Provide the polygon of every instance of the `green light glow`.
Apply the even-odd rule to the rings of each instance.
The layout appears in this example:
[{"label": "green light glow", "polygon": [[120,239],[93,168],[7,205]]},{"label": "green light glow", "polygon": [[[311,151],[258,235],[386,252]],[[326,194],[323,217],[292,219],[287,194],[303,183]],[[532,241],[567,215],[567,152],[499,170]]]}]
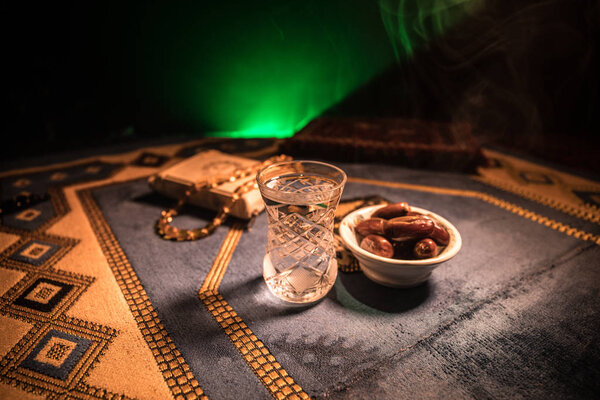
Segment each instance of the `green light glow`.
[{"label": "green light glow", "polygon": [[[258,7],[252,2],[236,2],[235,7],[229,2],[212,2],[209,8],[191,18],[169,10],[153,10],[152,29],[144,31],[144,40],[153,46],[144,51],[152,56],[151,65],[161,65],[159,72],[154,67],[145,80],[152,80],[152,96],[167,104],[173,117],[195,130],[209,132],[213,135],[233,137],[289,137],[313,119],[394,63],[394,55],[381,19],[377,3],[365,0],[355,1],[350,7],[346,1],[305,1],[273,2],[269,7]],[[178,23],[179,17],[188,23]]]},{"label": "green light glow", "polygon": [[142,116],[158,112],[156,120],[168,126],[177,126],[182,130],[231,137],[289,137],[358,88],[398,61],[404,61],[429,39],[440,34],[472,9],[477,0],[353,0],[264,2],[259,7],[254,1],[229,0],[206,5],[201,2],[186,3],[185,7],[168,2],[157,2],[144,8],[141,14],[138,6],[124,4],[118,15],[124,16],[119,22],[112,13],[106,34],[129,56],[129,64],[112,68],[131,68],[138,99],[135,104]]}]

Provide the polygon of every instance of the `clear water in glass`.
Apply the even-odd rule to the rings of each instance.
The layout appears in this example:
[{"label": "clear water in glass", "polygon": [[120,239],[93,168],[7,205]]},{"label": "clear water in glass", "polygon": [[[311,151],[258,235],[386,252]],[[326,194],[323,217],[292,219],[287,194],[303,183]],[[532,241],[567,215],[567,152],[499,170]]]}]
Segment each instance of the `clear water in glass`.
[{"label": "clear water in glass", "polygon": [[263,264],[263,272],[264,278],[271,292],[281,299],[295,303],[306,303],[313,302],[323,297],[332,287],[337,276],[337,264],[334,246],[333,229],[335,211],[341,194],[340,183],[326,176],[314,173],[304,172],[284,174],[267,179],[263,184],[270,189],[269,193],[262,193],[266,206],[269,227],[266,253]]}]

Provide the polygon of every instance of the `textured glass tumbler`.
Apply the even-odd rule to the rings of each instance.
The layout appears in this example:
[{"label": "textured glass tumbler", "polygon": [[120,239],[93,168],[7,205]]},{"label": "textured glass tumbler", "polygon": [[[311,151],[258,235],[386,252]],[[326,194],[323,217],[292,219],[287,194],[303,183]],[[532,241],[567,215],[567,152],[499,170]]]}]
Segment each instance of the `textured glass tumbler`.
[{"label": "textured glass tumbler", "polygon": [[337,264],[333,232],[335,211],[339,202],[346,179],[346,175],[341,169],[325,163],[310,161],[289,161],[269,165],[257,173],[257,182],[266,207],[268,222],[268,236],[263,266],[263,275],[266,283],[272,293],[284,301],[295,303],[311,303],[324,297],[334,284],[337,276]]}]

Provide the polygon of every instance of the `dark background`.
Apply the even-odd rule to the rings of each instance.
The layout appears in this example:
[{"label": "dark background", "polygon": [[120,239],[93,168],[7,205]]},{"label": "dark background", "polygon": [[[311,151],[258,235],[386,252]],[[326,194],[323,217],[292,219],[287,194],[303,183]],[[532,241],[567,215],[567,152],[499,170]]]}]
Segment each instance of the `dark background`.
[{"label": "dark background", "polygon": [[[598,1],[551,0],[547,1],[481,1],[477,12],[467,16],[444,32],[422,43],[412,55],[393,64],[324,113],[343,116],[395,116],[447,121],[470,121],[481,144],[525,153],[581,171],[596,173],[600,170],[598,73],[600,66],[598,53],[600,10]],[[153,24],[147,21],[148,9],[154,10],[151,18],[158,19],[166,12],[176,14],[179,24],[193,24],[196,17],[211,12],[212,3],[192,2],[138,3],[47,2],[2,6],[3,12],[4,108],[2,161],[37,157],[50,153],[74,152],[110,145],[201,137],[210,127],[182,117],[160,97],[160,82],[148,83],[148,72],[160,68],[158,57],[133,51],[146,34],[152,35]],[[348,7],[373,7],[376,16],[377,1],[343,2]],[[179,40],[176,28],[172,36],[154,47],[159,54],[171,42]],[[275,2],[256,2],[257,13],[275,6]],[[373,26],[373,40],[381,44],[381,27]],[[242,6],[243,2],[227,2],[228,7]],[[307,2],[308,7],[319,7],[319,2]]]}]

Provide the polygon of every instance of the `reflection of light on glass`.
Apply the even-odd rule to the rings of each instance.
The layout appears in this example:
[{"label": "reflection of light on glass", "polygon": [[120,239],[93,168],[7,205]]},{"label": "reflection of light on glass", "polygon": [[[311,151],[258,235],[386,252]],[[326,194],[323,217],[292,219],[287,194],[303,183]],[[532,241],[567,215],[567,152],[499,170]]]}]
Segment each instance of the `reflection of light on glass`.
[{"label": "reflection of light on glass", "polygon": [[270,165],[257,173],[257,182],[265,204],[268,223],[268,235],[265,256],[263,262],[263,276],[270,290],[275,296],[292,303],[312,303],[324,297],[334,284],[337,276],[337,263],[333,230],[335,213],[346,179],[345,173],[336,167],[325,163],[306,161],[291,161]]}]

